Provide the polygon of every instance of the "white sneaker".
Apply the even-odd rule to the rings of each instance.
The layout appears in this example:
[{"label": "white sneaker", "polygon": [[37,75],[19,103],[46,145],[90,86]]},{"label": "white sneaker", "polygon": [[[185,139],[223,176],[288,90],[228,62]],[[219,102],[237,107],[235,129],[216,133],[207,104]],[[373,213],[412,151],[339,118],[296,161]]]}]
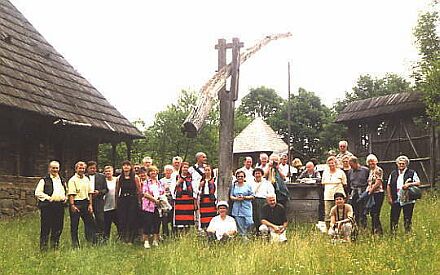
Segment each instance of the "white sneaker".
[{"label": "white sneaker", "polygon": [[[144,243],[144,248],[149,249],[150,247],[149,241],[147,239]],[[153,244],[154,246],[154,241]]]},{"label": "white sneaker", "polygon": [[153,239],[152,246],[157,247],[160,245],[158,243],[155,239],[154,241]]}]

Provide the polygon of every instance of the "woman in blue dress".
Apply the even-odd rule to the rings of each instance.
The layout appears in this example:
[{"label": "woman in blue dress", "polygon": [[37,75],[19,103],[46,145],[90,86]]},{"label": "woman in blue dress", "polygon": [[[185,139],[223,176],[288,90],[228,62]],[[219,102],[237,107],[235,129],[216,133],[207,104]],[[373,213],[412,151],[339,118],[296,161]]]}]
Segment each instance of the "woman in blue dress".
[{"label": "woman in blue dress", "polygon": [[240,235],[246,237],[247,233],[250,232],[252,225],[253,227],[252,205],[252,201],[254,198],[254,196],[251,185],[245,181],[245,173],[242,171],[236,171],[236,179],[232,185],[230,194],[230,198],[233,202],[232,211],[232,215],[235,219],[237,223],[238,231]]}]

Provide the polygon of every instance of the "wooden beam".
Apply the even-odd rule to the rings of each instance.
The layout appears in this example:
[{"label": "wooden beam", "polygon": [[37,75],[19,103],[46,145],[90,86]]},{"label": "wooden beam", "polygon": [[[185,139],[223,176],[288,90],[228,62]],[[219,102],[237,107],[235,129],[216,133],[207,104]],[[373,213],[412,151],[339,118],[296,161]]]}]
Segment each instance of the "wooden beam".
[{"label": "wooden beam", "polygon": [[431,175],[430,174],[431,180],[431,186],[432,188],[435,183],[436,177],[436,144],[435,129],[435,125],[431,124],[433,123],[431,121],[430,138],[430,153],[431,159],[430,163]]},{"label": "wooden beam", "polygon": [[111,153],[112,161],[112,165],[115,171],[116,169],[116,153],[117,143],[113,142],[111,144],[112,148]]},{"label": "wooden beam", "polygon": [[[215,98],[226,85],[227,78],[231,76],[232,67],[232,63],[226,65],[225,61],[223,66],[218,68],[217,73],[200,89],[200,98],[197,103],[197,106],[191,110],[184,122],[182,130],[186,133],[188,137],[195,137],[202,127],[212,107]],[[240,55],[240,64],[242,64],[262,48],[270,42],[279,39],[290,37],[291,33],[282,33],[284,34],[268,35],[259,41],[253,46],[247,49],[244,53]],[[219,41],[216,48],[226,53],[226,41],[222,42]]]},{"label": "wooden beam", "polygon": [[397,125],[394,125],[394,128],[391,135],[390,136],[385,147],[385,150],[383,154],[381,159],[385,158],[387,154],[388,150],[389,147],[392,141],[392,138],[395,134],[397,130]]},{"label": "wooden beam", "polygon": [[[219,199],[223,200],[227,199],[227,191],[232,179],[232,149],[231,145],[233,141],[232,140],[234,105],[232,94],[226,91],[226,83],[220,90],[218,95],[220,102],[220,116],[219,139],[219,165],[218,169],[219,173],[218,186],[218,195]],[[219,39],[217,44],[218,54],[218,68],[219,70],[226,65],[226,39]]]},{"label": "wooden beam", "polygon": [[[418,159],[420,157],[414,144],[410,136],[409,131],[408,131],[405,123],[402,123],[403,128],[406,135],[415,154]],[[423,163],[424,162],[420,162],[422,170],[424,174],[428,181],[430,180],[430,179]]]},{"label": "wooden beam", "polygon": [[[427,161],[431,160],[431,157],[418,157],[420,158],[415,158],[409,159],[411,163],[412,162],[418,162]],[[378,161],[378,164],[387,164],[394,163],[397,161],[393,160],[381,160],[383,161]]]},{"label": "wooden beam", "polygon": [[233,38],[232,56],[231,77],[231,93],[233,97],[232,100],[235,101],[238,99],[239,81],[240,56],[240,48],[243,47],[243,43],[239,42],[239,38]]},{"label": "wooden beam", "polygon": [[127,160],[131,161],[132,155],[132,140],[128,140],[126,141],[125,141],[127,149]]}]

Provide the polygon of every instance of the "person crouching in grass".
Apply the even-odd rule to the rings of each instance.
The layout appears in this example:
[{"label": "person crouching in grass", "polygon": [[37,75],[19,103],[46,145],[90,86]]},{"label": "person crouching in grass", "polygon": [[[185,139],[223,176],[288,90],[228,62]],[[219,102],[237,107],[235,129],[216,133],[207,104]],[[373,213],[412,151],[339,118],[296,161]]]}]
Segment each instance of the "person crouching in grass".
[{"label": "person crouching in grass", "polygon": [[226,241],[235,236],[237,232],[237,226],[234,218],[228,215],[227,216],[229,206],[226,201],[220,201],[217,205],[217,210],[219,214],[212,218],[207,229],[208,238],[211,240]]},{"label": "person crouching in grass", "polygon": [[350,242],[353,229],[353,223],[352,225],[353,217],[353,210],[351,205],[345,203],[345,197],[343,193],[334,193],[335,206],[330,210],[330,227],[328,233],[331,236],[335,239],[341,239],[345,241]]},{"label": "person crouching in grass", "polygon": [[269,194],[266,198],[266,204],[262,207],[261,212],[261,225],[259,229],[262,235],[270,237],[270,242],[287,242],[286,231],[288,223],[286,214],[286,210],[282,204],[277,203],[276,196],[275,194]]}]

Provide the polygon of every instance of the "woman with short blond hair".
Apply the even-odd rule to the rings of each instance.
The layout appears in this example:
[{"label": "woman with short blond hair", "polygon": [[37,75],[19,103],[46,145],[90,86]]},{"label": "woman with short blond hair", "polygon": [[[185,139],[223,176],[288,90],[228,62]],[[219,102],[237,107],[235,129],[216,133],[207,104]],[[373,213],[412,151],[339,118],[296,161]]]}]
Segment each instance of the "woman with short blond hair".
[{"label": "woman with short blond hair", "polygon": [[372,220],[372,230],[373,234],[382,234],[383,232],[381,223],[380,218],[380,213],[384,198],[383,179],[383,170],[377,165],[378,161],[377,157],[373,154],[369,154],[366,159],[366,163],[370,170],[368,181],[368,186],[366,190],[368,193],[374,197],[374,202],[375,202],[370,211],[370,213]]},{"label": "woman with short blond hair", "polygon": [[334,195],[336,193],[341,193],[346,196],[344,189],[347,183],[347,179],[345,174],[342,170],[337,168],[337,161],[335,156],[331,156],[326,160],[328,167],[323,173],[321,183],[324,187],[324,203],[325,219],[327,226],[327,228],[330,223],[330,213],[331,209],[335,206]]}]

